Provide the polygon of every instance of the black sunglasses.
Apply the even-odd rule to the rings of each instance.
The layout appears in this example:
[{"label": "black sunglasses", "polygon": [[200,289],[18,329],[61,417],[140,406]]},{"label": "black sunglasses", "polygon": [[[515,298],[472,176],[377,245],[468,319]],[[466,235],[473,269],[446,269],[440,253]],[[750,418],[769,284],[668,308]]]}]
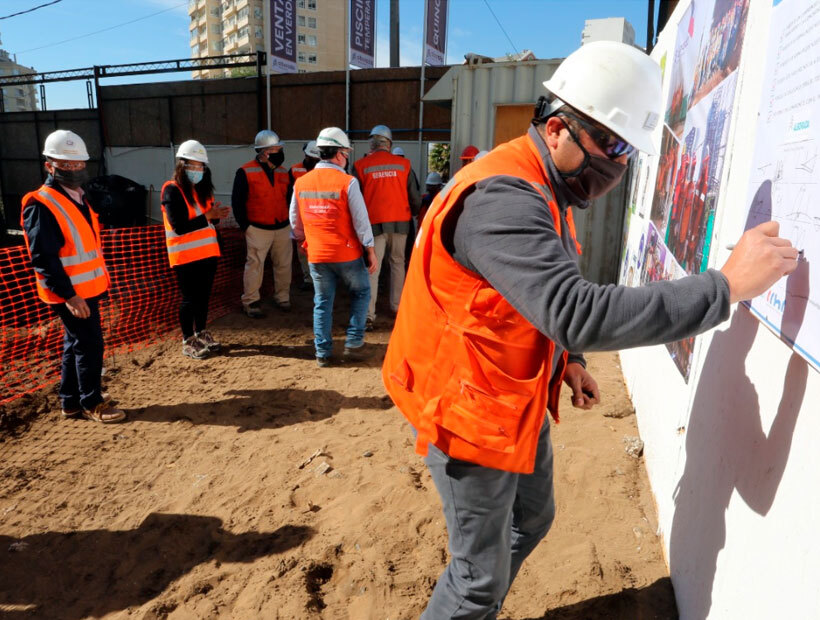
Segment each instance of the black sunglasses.
[{"label": "black sunglasses", "polygon": [[610,159],[616,159],[624,155],[631,156],[635,151],[635,147],[630,144],[611,132],[599,128],[587,121],[573,114],[561,111],[560,116],[565,116],[573,120],[579,124],[594,142],[604,153]]}]

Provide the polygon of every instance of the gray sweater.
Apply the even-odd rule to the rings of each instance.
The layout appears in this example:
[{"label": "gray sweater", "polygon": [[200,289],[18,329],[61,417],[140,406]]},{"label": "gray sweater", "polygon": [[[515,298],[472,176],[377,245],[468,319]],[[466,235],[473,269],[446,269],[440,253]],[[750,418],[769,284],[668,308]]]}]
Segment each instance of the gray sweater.
[{"label": "gray sweater", "polygon": [[728,318],[730,309],[728,281],[719,271],[711,270],[674,281],[663,281],[636,288],[592,283],[582,277],[577,264],[577,255],[566,226],[566,211],[574,201],[552,162],[547,148],[539,134],[531,127],[529,136],[538,147],[547,167],[562,217],[562,235],[557,234],[550,211],[542,196],[526,181],[512,176],[495,176],[479,181],[463,201],[463,211],[453,210],[456,221],[452,239],[443,240],[458,263],[484,278],[529,322],[563,349],[571,352],[570,361],[583,362],[583,351],[613,350],[672,342],[707,331]]}]

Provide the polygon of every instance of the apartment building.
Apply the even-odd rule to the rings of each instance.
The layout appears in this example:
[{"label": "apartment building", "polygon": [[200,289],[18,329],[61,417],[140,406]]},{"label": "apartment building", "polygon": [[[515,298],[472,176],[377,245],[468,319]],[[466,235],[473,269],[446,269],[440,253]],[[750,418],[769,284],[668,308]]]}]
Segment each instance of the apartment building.
[{"label": "apartment building", "polygon": [[[0,111],[10,112],[19,111],[30,111],[37,110],[37,99],[34,85],[28,84],[2,87],[2,105]],[[36,73],[35,69],[18,64],[15,56],[10,55],[6,50],[0,49],[0,76],[9,76]]]},{"label": "apartment building", "polygon": [[[266,49],[263,0],[189,0],[190,34],[191,58],[228,54],[251,53]],[[344,69],[345,61],[345,23],[347,12],[346,3],[335,0],[293,0],[296,11],[297,41],[297,64],[300,72]],[[212,78],[231,77],[231,70],[216,69],[193,71],[193,78]]]}]

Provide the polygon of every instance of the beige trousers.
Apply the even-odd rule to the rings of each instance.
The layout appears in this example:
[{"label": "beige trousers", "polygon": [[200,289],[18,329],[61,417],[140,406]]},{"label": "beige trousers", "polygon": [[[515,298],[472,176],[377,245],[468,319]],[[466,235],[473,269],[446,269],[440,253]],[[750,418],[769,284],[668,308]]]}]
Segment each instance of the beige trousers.
[{"label": "beige trousers", "polygon": [[397,312],[405,277],[405,249],[407,234],[395,233],[384,233],[374,237],[377,267],[376,271],[370,277],[371,295],[367,318],[375,321],[376,314],[375,310],[378,292],[378,284],[381,267],[386,251],[389,247],[388,261],[390,266],[390,306],[392,311]]},{"label": "beige trousers", "polygon": [[292,273],[292,244],[290,236],[290,226],[275,230],[264,230],[250,225],[245,232],[247,255],[243,278],[244,292],[241,298],[243,305],[248,305],[260,300],[260,288],[263,280],[265,259],[270,253],[273,268],[274,282],[274,300],[279,303],[289,301],[289,295]]}]

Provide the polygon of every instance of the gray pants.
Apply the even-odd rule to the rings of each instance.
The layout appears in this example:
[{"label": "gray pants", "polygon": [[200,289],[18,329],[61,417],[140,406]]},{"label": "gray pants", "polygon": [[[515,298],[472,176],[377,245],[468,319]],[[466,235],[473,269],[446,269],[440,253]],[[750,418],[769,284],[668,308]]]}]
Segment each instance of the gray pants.
[{"label": "gray pants", "polygon": [[550,421],[545,419],[539,437],[535,469],[532,474],[517,474],[493,469],[450,458],[432,444],[425,460],[441,498],[449,537],[450,562],[440,577],[421,620],[468,619],[495,619],[507,593],[524,560],[548,531],[554,518],[555,508],[553,489],[553,455],[550,437]]}]

